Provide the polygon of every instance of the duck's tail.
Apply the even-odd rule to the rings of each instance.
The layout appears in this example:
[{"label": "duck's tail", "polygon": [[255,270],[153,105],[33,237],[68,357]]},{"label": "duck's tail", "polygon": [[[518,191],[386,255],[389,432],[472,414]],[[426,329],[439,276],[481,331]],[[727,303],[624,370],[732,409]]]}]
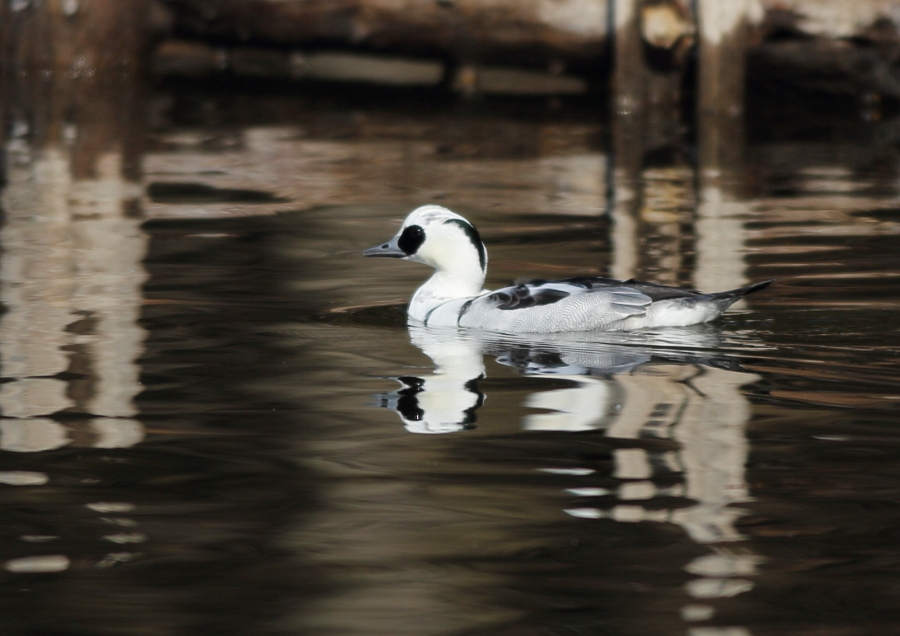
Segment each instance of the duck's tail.
[{"label": "duck's tail", "polygon": [[769,286],[776,279],[770,279],[736,289],[708,294],[708,297],[712,299],[716,304],[720,306],[722,311],[730,306],[742,298],[750,294],[761,290]]}]

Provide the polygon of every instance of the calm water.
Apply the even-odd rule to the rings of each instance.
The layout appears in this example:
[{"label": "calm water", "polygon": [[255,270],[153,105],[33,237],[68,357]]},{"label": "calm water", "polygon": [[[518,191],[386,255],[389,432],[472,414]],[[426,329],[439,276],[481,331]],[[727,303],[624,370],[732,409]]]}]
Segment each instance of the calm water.
[{"label": "calm water", "polygon": [[[655,161],[632,182],[619,172],[606,121],[575,104],[522,109],[496,103],[347,105],[347,101],[240,93],[202,98],[188,89],[165,89],[146,97],[150,105],[140,117],[114,102],[61,120],[19,104],[9,110],[0,264],[0,397],[1,631],[5,634],[96,634],[573,635],[588,634],[725,636],[890,634],[900,632],[900,285],[900,169],[892,120],[814,116],[793,127],[750,122],[746,162],[737,182],[700,176],[677,152]],[[361,250],[388,237],[412,206],[438,201],[470,217],[481,229],[491,257],[488,285],[530,276],[616,275],[718,290],[774,276],[779,281],[712,325],[647,333],[520,337],[407,329],[401,306],[427,272],[413,263],[362,261]]]}]

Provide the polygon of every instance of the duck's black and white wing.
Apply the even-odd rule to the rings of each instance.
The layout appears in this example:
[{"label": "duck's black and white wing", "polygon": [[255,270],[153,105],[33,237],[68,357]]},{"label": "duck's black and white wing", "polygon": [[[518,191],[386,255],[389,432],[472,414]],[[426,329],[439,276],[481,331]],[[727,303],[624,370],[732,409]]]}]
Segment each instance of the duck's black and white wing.
[{"label": "duck's black and white wing", "polygon": [[534,281],[504,288],[473,299],[461,308],[458,325],[466,327],[478,327],[495,331],[545,333],[564,331],[582,331],[613,328],[618,323],[631,317],[643,315],[652,301],[650,296],[635,288],[611,279],[587,278],[553,281]]}]

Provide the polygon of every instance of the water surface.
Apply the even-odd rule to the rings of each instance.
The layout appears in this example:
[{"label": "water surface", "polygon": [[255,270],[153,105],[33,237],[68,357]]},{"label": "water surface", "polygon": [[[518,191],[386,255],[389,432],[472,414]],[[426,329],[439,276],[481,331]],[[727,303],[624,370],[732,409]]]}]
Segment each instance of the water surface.
[{"label": "water surface", "polygon": [[[147,119],[112,118],[102,151],[87,146],[85,122],[56,140],[40,114],[11,110],[0,264],[4,313],[0,322],[0,510],[3,516],[2,631],[11,634],[251,633],[334,634],[688,634],[700,636],[891,633],[900,629],[897,534],[900,494],[898,413],[898,162],[889,138],[893,123],[828,120],[813,132],[752,126],[739,186],[702,176],[678,152],[643,169],[628,198],[605,120],[573,105],[458,104],[392,108],[286,95],[204,95],[180,87],[154,94]],[[428,271],[411,263],[362,260],[361,250],[390,236],[408,211],[425,201],[446,204],[476,222],[490,250],[489,286],[519,278],[616,274],[717,290],[774,276],[779,281],[711,325],[646,333],[521,337],[407,328],[401,307]]]}]

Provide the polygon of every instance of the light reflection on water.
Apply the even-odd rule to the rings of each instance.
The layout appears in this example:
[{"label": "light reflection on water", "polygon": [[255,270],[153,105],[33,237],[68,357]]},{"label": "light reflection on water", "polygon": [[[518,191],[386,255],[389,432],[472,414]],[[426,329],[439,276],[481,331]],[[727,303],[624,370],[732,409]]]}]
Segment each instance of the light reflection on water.
[{"label": "light reflection on water", "polygon": [[[887,634],[900,623],[891,590],[896,558],[898,290],[896,159],[880,156],[866,167],[852,142],[751,145],[747,182],[736,189],[724,179],[699,179],[683,159],[648,167],[631,183],[603,144],[603,122],[550,115],[497,117],[489,114],[356,112],[287,97],[209,99],[191,112],[192,94],[157,98],[173,115],[154,128],[146,150],[131,141],[140,121],[108,118],[99,152],[81,115],[48,142],[52,119],[14,109],[6,156],[0,285],[0,493],[5,633],[57,633],[76,623],[93,633],[202,630],[224,633],[558,634],[573,633],[734,635],[786,633],[832,625],[860,635],[874,622]],[[651,333],[521,337],[407,328],[399,307],[427,272],[410,264],[362,262],[358,251],[392,230],[411,207],[435,198],[476,221],[491,250],[490,286],[523,276],[631,275],[715,290],[774,276],[779,283],[713,325]]]}]

